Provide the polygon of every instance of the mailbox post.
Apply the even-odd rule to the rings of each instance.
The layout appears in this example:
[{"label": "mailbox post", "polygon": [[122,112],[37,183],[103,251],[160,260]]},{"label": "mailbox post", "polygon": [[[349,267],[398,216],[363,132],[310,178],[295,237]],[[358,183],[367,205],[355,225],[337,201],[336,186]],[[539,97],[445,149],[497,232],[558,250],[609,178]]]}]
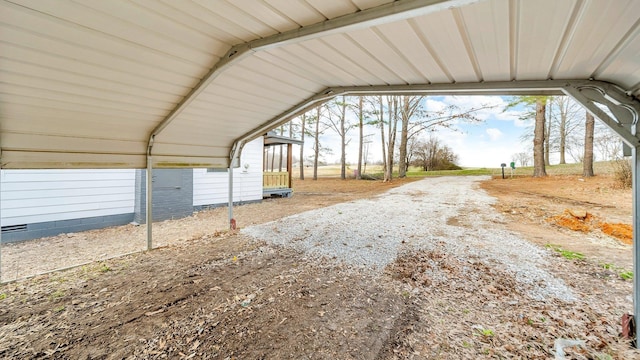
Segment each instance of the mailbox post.
[{"label": "mailbox post", "polygon": [[505,179],[505,174],[504,170],[506,166],[506,163],[501,163],[502,175],[502,179]]}]

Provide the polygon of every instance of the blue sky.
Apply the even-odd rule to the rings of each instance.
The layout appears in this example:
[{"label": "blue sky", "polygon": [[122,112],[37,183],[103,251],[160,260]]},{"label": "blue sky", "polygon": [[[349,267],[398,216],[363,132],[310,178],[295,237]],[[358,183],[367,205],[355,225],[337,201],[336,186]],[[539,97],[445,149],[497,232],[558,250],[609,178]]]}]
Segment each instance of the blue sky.
[{"label": "blue sky", "polygon": [[[509,100],[505,97],[493,96],[440,96],[427,98],[427,109],[432,110],[440,109],[450,104],[454,104],[463,109],[471,107],[479,107],[484,104],[496,105],[491,109],[482,110],[476,114],[483,122],[472,124],[458,121],[453,123],[454,131],[446,129],[440,129],[433,133],[441,142],[450,146],[459,157],[459,165],[465,167],[500,167],[500,163],[510,163],[514,154],[521,152],[531,153],[531,145],[522,143],[520,137],[533,122],[519,120],[520,112],[515,110],[502,111]],[[329,130],[321,138],[322,145],[333,149],[333,154],[325,156],[325,160],[331,163],[339,161],[340,155],[339,137]],[[373,127],[368,127],[365,134],[372,133],[369,154],[370,163],[381,160],[381,151],[379,130]],[[351,130],[348,134],[352,139],[347,148],[347,161],[355,165],[357,161],[358,128]],[[313,139],[306,139],[305,144],[305,152],[307,156],[312,154]],[[430,135],[426,132],[422,137],[425,139]]]}]

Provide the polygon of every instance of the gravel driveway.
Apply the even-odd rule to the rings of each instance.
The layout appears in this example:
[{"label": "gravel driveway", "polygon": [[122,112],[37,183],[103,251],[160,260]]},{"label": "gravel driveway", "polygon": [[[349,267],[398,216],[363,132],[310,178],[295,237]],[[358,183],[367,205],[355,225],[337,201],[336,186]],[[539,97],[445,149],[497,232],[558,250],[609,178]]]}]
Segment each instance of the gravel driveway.
[{"label": "gravel driveway", "polygon": [[[242,232],[257,239],[307,252],[312,255],[329,257],[353,267],[366,267],[379,272],[403,254],[419,250],[438,250],[467,263],[481,262],[511,273],[532,298],[540,300],[553,297],[566,301],[575,301],[571,289],[544,269],[552,259],[547,251],[524,240],[517,234],[505,229],[504,218],[491,207],[495,200],[478,187],[478,183],[487,177],[439,177],[425,179],[396,188],[373,198],[343,203],[290,216],[271,222],[245,228]],[[472,276],[471,269],[465,269]]]}]

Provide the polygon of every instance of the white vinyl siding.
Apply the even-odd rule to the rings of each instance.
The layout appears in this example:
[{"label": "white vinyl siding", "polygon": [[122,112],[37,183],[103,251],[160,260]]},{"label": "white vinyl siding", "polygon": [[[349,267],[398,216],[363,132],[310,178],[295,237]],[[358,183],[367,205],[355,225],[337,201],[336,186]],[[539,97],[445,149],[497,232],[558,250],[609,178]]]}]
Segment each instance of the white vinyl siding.
[{"label": "white vinyl siding", "polygon": [[[233,180],[233,184],[234,202],[253,201],[262,199],[263,186],[262,182],[263,138],[261,137],[246,144],[243,149],[241,156],[240,167],[234,169]],[[228,203],[228,172],[209,172],[204,168],[194,169],[193,183],[193,205],[197,206],[219,204],[224,204]]]},{"label": "white vinyl siding", "polygon": [[135,170],[105,170],[87,169],[85,170],[2,170],[1,206],[2,226],[6,226],[113,215],[130,213],[134,213],[135,187]]}]

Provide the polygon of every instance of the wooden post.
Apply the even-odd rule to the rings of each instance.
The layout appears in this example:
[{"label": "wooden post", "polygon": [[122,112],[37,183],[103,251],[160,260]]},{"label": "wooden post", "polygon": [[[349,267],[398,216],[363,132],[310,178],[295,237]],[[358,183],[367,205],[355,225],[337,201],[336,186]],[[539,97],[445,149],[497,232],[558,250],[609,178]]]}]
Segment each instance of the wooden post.
[{"label": "wooden post", "polygon": [[287,147],[287,162],[288,182],[288,187],[292,189],[292,144],[288,142]]}]

